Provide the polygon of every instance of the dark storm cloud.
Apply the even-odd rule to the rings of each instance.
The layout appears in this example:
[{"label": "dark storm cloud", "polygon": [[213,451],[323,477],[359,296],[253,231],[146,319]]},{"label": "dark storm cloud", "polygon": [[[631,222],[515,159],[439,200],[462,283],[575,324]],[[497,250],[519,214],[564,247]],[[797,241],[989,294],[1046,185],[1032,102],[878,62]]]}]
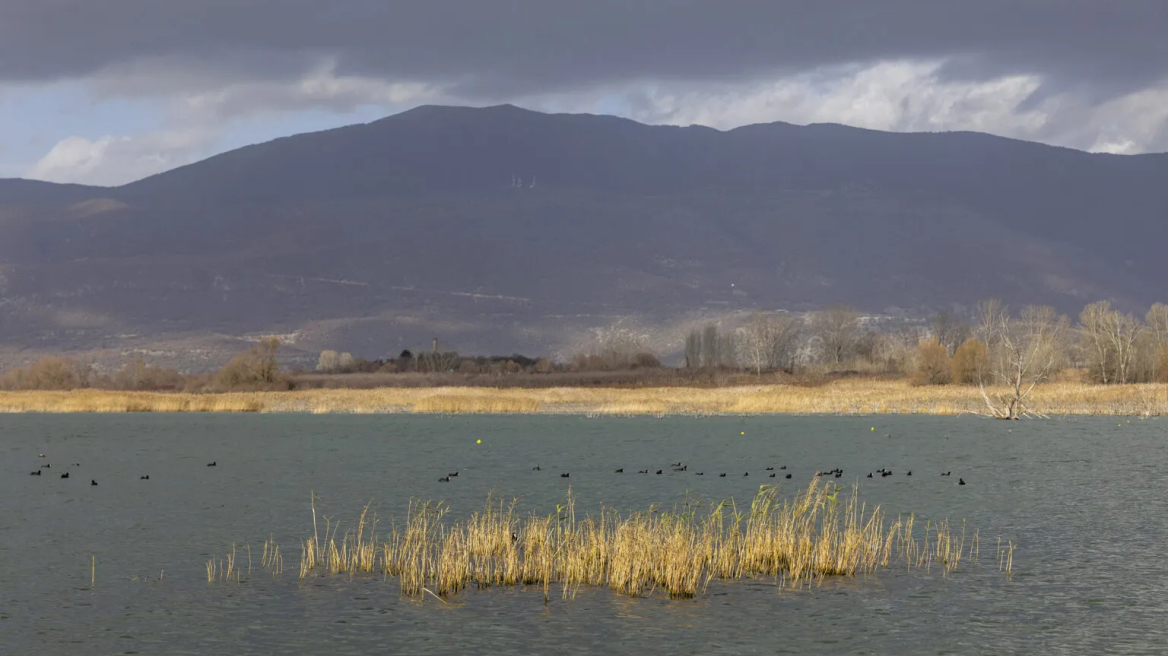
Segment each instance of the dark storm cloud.
[{"label": "dark storm cloud", "polygon": [[221,73],[270,79],[296,75],[310,57],[335,56],[339,72],[453,83],[466,94],[490,95],[557,90],[642,77],[661,79],[741,78],[826,64],[906,57],[955,57],[946,75],[977,78],[1006,73],[1038,73],[1060,85],[1087,85],[1107,96],[1144,85],[1168,73],[1168,2],[1162,0],[673,0],[419,0],[409,3],[380,0],[3,0],[0,4],[0,80],[27,81],[77,77],[157,59],[174,63],[216,61]]}]

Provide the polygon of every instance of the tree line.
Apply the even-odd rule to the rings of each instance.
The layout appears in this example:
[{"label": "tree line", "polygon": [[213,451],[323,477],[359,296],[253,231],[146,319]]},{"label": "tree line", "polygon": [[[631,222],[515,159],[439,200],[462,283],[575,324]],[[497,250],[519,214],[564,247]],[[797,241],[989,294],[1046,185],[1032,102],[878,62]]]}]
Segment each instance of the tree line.
[{"label": "tree line", "polygon": [[[994,413],[1014,418],[1026,412],[1026,398],[1035,385],[1062,377],[1100,384],[1168,382],[1168,305],[1157,303],[1141,319],[1102,301],[1086,305],[1074,321],[1048,306],[1026,306],[1015,312],[998,300],[987,300],[966,316],[946,311],[935,314],[927,323],[888,328],[850,307],[839,305],[808,313],[758,312],[735,324],[710,322],[690,330],[685,337],[682,358],[677,369],[664,368],[659,358],[625,328],[598,330],[593,345],[561,361],[515,354],[508,356],[464,356],[447,349],[406,350],[394,357],[367,361],[336,350],[321,351],[314,370],[323,374],[360,373],[419,373],[481,375],[505,375],[662,370],[679,372],[748,372],[755,375],[852,374],[906,378],[916,385],[978,385]],[[71,389],[89,387],[108,389],[214,391],[249,389],[290,389],[296,385],[296,373],[280,366],[278,339],[268,337],[257,342],[212,374],[186,375],[136,359],[108,375],[67,357],[48,357],[0,377],[0,389]]]}]

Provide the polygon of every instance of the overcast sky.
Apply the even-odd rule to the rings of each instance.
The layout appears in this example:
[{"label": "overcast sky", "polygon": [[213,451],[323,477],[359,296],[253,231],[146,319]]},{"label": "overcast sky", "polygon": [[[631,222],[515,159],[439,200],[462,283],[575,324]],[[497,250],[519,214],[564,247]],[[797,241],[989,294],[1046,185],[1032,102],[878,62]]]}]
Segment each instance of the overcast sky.
[{"label": "overcast sky", "polygon": [[649,123],[704,124],[724,129],[758,121],[834,122],[893,131],[975,130],[1095,151],[1131,153],[1168,151],[1168,0],[1145,0],[415,0],[0,0],[0,176],[116,185],[235,147],[294,133],[371,120],[421,104],[515,104],[540,110],[614,113]]}]

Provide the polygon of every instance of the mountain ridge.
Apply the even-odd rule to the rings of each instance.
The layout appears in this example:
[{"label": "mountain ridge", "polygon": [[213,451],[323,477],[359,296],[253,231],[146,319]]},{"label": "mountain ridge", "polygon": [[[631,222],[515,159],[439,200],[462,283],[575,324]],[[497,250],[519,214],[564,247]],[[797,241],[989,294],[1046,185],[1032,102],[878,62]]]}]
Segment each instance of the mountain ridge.
[{"label": "mountain ridge", "polygon": [[[436,333],[466,349],[501,352],[575,348],[595,327],[626,319],[644,326],[676,326],[699,317],[752,309],[809,308],[842,301],[870,311],[894,305],[917,313],[997,295],[1013,303],[1047,302],[1069,312],[1104,297],[1132,310],[1167,296],[1168,263],[1158,254],[1168,237],[1168,154],[1129,156],[1098,154],[971,132],[893,133],[829,124],[756,124],[723,131],[700,126],[647,126],[625,118],[585,114],[545,114],[504,105],[483,108],[424,106],[375,121],[253,144],[118,187],[91,187],[0,179],[0,347],[119,348],[182,336],[302,331],[306,350],[333,346],[376,356],[391,343],[414,347]],[[676,333],[669,333],[660,349],[676,347]]]}]

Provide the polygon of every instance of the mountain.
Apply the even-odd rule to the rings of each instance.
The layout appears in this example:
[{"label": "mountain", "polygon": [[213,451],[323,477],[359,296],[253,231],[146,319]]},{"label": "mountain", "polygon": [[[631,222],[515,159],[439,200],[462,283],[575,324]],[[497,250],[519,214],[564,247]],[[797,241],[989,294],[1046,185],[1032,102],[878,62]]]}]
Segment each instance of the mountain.
[{"label": "mountain", "polygon": [[426,106],[377,121],[248,146],[114,189],[0,179],[0,346],[37,349],[161,350],[216,359],[210,344],[264,331],[292,334],[305,353],[331,346],[371,358],[426,343],[433,334],[466,352],[568,349],[595,327],[613,324],[675,326],[696,317],[752,308],[805,309],[842,301],[873,312],[894,306],[919,313],[995,295],[1013,303],[1043,302],[1071,313],[1102,297],[1135,311],[1167,296],[1168,259],[1159,253],[1168,241],[1168,155],[1116,156],[1083,152],[974,133],[890,133],[832,125],[757,124],[723,132],[705,127],[648,126],[617,117],[536,113],[510,106],[467,108]]}]

